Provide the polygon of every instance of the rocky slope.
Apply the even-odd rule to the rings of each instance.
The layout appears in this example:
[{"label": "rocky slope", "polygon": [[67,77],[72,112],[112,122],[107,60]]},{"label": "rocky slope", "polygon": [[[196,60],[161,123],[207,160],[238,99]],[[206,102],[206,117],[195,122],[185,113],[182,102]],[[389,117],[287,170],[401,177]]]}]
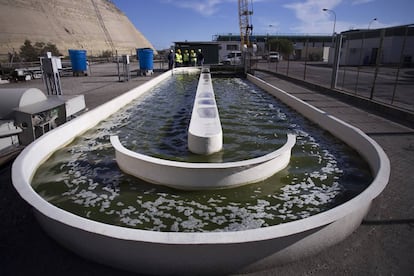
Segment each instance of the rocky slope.
[{"label": "rocky slope", "polygon": [[134,26],[125,15],[109,0],[0,0],[0,54],[6,54],[14,51],[18,52],[24,41],[28,38],[32,43],[41,42],[56,44],[62,54],[68,55],[68,49],[84,49],[88,51],[88,55],[98,55],[107,50],[124,54],[135,54],[135,48],[153,47],[149,41]]}]

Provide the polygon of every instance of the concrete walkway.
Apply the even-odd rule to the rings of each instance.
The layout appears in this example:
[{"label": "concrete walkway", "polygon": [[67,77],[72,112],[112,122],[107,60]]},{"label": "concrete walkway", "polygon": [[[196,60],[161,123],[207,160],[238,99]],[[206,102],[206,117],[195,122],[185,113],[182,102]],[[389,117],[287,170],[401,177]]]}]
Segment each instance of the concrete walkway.
[{"label": "concrete walkway", "polygon": [[[268,82],[357,127],[364,131],[381,145],[390,159],[392,168],[390,182],[383,193],[375,200],[371,210],[361,226],[347,239],[315,256],[293,263],[281,266],[265,271],[257,272],[250,275],[412,275],[414,267],[414,130],[400,125],[329,97],[268,75],[259,75]],[[11,164],[0,168],[0,275],[135,275],[131,273],[117,270],[88,261],[63,248],[43,232],[32,213],[30,208],[18,195],[12,186],[10,176]],[[78,78],[62,78],[64,90],[85,94],[87,107],[92,108],[148,80],[150,77],[134,77],[129,83],[118,83],[117,76],[112,74],[104,76],[94,76]],[[42,82],[37,80],[26,83],[10,84],[9,86],[24,87],[38,87],[44,90]],[[102,73],[105,66],[113,65],[102,65]]]},{"label": "concrete walkway", "polygon": [[359,128],[381,145],[391,161],[391,175],[389,184],[381,195],[376,199],[362,225],[350,236],[342,242],[315,256],[270,270],[257,273],[254,275],[412,275],[414,267],[414,129],[408,128],[349,105],[332,98],[265,74],[258,74],[262,79],[331,114]]}]

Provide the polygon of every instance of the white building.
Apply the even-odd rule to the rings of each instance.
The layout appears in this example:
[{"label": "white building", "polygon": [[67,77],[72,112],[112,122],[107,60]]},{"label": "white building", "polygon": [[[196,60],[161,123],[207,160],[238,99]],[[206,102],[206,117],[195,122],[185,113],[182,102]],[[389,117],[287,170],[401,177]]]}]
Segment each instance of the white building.
[{"label": "white building", "polygon": [[[340,65],[358,66],[363,65],[373,65],[377,63],[377,56],[379,64],[388,65],[414,66],[414,24],[379,29],[349,30],[336,35],[335,40],[329,35],[255,35],[251,37],[251,41],[257,45],[257,56],[266,55],[269,51],[266,47],[268,39],[286,39],[292,41],[294,48],[294,53],[288,57],[284,55],[282,59],[316,61],[324,61],[332,64],[334,57],[334,47],[336,42],[342,37]],[[217,35],[212,39],[219,44],[219,60],[222,61],[231,51],[240,51],[240,35],[229,34]]]},{"label": "white building", "polygon": [[[382,65],[393,65],[412,66],[414,59],[414,25],[405,25],[403,26],[399,26],[380,29],[368,30],[351,30],[343,32],[335,38],[338,40],[342,37],[342,45],[341,50],[340,65],[358,66],[363,65],[375,65],[377,62]],[[331,62],[333,57],[329,57]]]},{"label": "white building", "polygon": [[[267,42],[270,39],[286,39],[293,42],[294,47],[294,52],[290,57],[285,56],[281,53],[284,59],[306,60],[304,59],[313,60],[327,60],[327,48],[332,47],[332,36],[328,35],[313,35],[283,34],[276,35],[255,35],[251,37],[251,42],[257,45],[257,55],[260,56],[267,55],[269,51],[277,51],[277,49],[268,49]],[[219,59],[220,61],[224,60],[229,53],[236,51],[241,51],[240,35],[236,35],[229,33],[231,34],[217,35],[212,39],[219,44]]]}]

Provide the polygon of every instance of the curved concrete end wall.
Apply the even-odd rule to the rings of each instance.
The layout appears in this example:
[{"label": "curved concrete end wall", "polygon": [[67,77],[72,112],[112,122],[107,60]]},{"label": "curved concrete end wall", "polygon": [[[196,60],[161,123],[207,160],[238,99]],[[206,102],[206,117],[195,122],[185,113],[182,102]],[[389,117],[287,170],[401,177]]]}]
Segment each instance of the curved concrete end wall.
[{"label": "curved concrete end wall", "polygon": [[372,170],[374,175],[381,180],[384,186],[378,186],[376,197],[385,187],[388,182],[390,167],[389,160],[382,148],[372,139],[359,129],[321,110],[316,108],[309,104],[282,90],[251,75],[248,75],[248,80],[252,82],[266,91],[278,98],[305,117],[311,120],[340,139],[351,147],[356,150],[366,159]]},{"label": "curved concrete end wall", "polygon": [[119,140],[118,136],[110,136],[111,142],[115,150],[116,160],[120,169],[126,173],[145,180],[151,183],[169,186],[174,188],[186,190],[197,190],[216,189],[231,188],[257,182],[265,179],[273,175],[286,167],[289,163],[292,149],[296,141],[296,136],[292,134],[288,134],[286,143],[280,148],[266,155],[252,159],[234,162],[220,163],[195,163],[171,161],[148,156],[131,151],[122,146]]},{"label": "curved concrete end wall", "polygon": [[26,148],[13,164],[12,173],[13,184],[18,192],[34,209],[39,222],[48,233],[63,245],[86,258],[123,269],[150,274],[204,274],[208,275],[255,271],[313,254],[340,241],[352,233],[360,224],[372,201],[386,186],[390,172],[389,160],[377,143],[359,130],[293,97],[279,89],[250,76],[251,80],[293,107],[310,119],[319,123],[360,152],[370,165],[375,176],[374,180],[362,193],[341,205],[322,213],[303,219],[279,225],[257,229],[233,232],[189,233],[155,232],[118,227],[89,220],[67,212],[48,203],[33,190],[30,184],[33,175],[39,165],[58,148],[69,142],[75,137],[115,111],[133,98],[140,94],[162,78],[167,78],[172,72],[168,72],[155,80],[137,88],[128,93],[89,112],[46,134]]}]

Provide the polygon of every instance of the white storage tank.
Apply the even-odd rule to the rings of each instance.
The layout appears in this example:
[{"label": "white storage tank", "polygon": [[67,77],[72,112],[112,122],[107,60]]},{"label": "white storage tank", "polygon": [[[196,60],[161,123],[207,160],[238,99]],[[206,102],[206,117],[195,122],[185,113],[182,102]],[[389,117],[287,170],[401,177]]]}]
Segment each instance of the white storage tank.
[{"label": "white storage tank", "polygon": [[0,89],[0,119],[12,119],[13,117],[14,109],[17,108],[37,103],[43,101],[47,100],[46,95],[40,90],[36,88],[10,88],[8,89]]}]

